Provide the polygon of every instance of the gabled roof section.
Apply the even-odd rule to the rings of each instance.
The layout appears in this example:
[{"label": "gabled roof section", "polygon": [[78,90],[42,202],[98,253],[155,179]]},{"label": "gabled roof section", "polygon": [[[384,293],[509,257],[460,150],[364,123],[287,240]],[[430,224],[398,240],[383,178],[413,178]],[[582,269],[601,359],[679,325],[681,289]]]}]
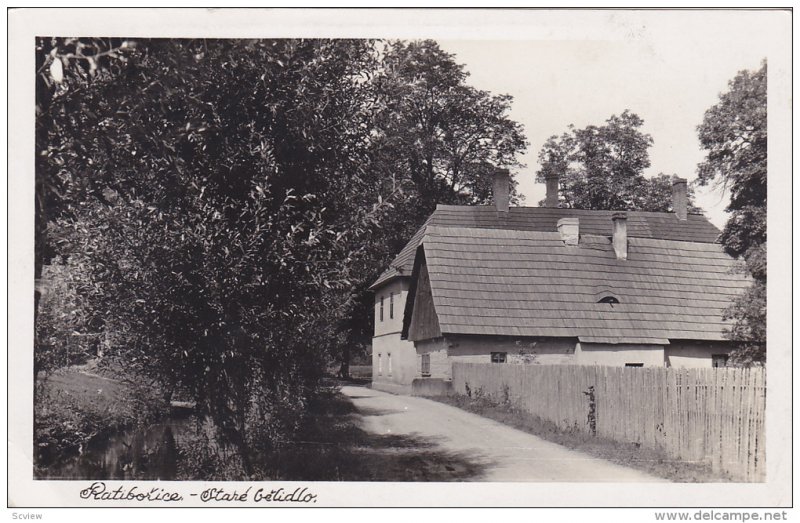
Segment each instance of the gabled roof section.
[{"label": "gabled roof section", "polygon": [[398,277],[410,277],[413,268],[415,252],[423,237],[427,227],[432,221],[436,213],[434,212],[413,236],[391,263],[388,269],[368,288],[371,290],[381,286],[383,284]]},{"label": "gabled roof section", "polygon": [[[403,325],[401,333],[401,339],[405,340],[407,339],[412,317],[414,301],[415,301],[419,279],[420,268],[425,262],[424,246],[420,244],[414,249],[415,255],[412,261],[413,265],[413,269],[411,282],[409,286],[408,293],[406,298],[403,316]],[[424,225],[421,230],[425,230]],[[412,276],[416,273],[416,278]]]},{"label": "gabled roof section", "polygon": [[[437,205],[434,212],[395,258],[388,268],[369,288],[374,289],[395,278],[410,276],[413,266],[414,253],[428,226],[458,227],[526,231],[555,232],[558,219],[566,217],[579,217],[581,234],[589,234],[610,236],[612,231],[612,215],[617,211],[603,211],[540,207],[511,207],[507,216],[501,216],[493,206],[469,206]],[[690,214],[686,221],[680,221],[674,213],[628,211],[628,236],[634,238],[646,238],[707,243],[716,243],[720,231],[701,214]]]},{"label": "gabled roof section", "polygon": [[[726,254],[720,244],[629,237],[628,260],[617,260],[609,237],[584,233],[578,246],[565,246],[557,232],[547,232],[436,226],[428,225],[422,243],[434,303],[442,335],[453,334],[552,337],[576,337],[585,342],[663,344],[673,339],[722,341],[725,324],[722,317],[731,300],[750,285],[739,263]],[[598,294],[611,288],[619,304],[598,303]],[[412,286],[419,270],[418,264],[414,270]]]},{"label": "gabled roof section", "polygon": [[436,338],[442,335],[432,296],[432,290],[425,260],[424,246],[420,245],[416,251],[413,274],[415,275],[410,285],[404,312],[401,339],[415,340]]}]

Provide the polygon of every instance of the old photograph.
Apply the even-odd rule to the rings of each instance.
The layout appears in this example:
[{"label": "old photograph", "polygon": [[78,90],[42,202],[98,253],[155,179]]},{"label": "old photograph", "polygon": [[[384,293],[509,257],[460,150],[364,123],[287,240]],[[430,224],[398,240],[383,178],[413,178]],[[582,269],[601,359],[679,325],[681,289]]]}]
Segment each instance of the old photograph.
[{"label": "old photograph", "polygon": [[[774,99],[773,78],[786,90],[791,14],[784,11],[614,11],[460,10],[466,16],[521,16],[531,35],[400,34],[212,34],[122,31],[38,31],[23,52],[36,57],[24,81],[34,86],[30,144],[21,161],[30,164],[30,262],[21,288],[30,307],[30,332],[9,366],[30,392],[25,441],[13,438],[28,458],[26,482],[70,487],[81,500],[132,500],[128,484],[144,492],[188,488],[195,482],[219,482],[211,501],[233,501],[247,489],[230,484],[274,485],[270,499],[317,503],[317,482],[425,483],[604,484],[725,484],[742,488],[784,478],[767,472],[790,442],[789,432],[769,440],[771,383],[787,383],[791,353],[784,330],[780,344],[767,344],[767,217],[783,211],[769,183],[791,183],[787,149],[773,159],[772,107],[789,108],[785,90]],[[542,37],[542,29],[564,27],[575,21],[567,35]],[[254,10],[268,22],[295,12]],[[598,37],[591,20],[600,20],[613,37]],[[164,11],[179,16],[202,15],[187,9]]]}]

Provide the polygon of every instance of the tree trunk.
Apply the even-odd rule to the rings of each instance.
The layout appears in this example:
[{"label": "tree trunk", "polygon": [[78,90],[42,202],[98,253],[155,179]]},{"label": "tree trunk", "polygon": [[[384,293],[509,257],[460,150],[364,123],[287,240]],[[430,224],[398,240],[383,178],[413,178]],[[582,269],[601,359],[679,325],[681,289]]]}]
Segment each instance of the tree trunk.
[{"label": "tree trunk", "polygon": [[243,414],[238,414],[237,419],[238,430],[234,442],[241,460],[243,470],[246,476],[246,479],[250,479],[253,473],[253,469],[251,459],[249,446],[247,443],[246,430],[246,426]]},{"label": "tree trunk", "polygon": [[338,374],[340,378],[346,379],[350,379],[349,369],[349,365],[351,354],[351,352],[349,344],[345,344],[345,345],[342,349],[341,361],[340,365],[340,369]]}]

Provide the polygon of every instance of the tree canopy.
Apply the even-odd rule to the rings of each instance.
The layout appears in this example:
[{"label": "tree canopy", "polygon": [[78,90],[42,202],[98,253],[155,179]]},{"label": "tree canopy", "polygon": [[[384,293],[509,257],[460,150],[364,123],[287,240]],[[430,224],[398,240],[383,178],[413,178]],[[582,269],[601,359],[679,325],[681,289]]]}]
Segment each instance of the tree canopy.
[{"label": "tree canopy", "polygon": [[[618,116],[613,114],[602,126],[590,125],[580,130],[571,125],[568,132],[550,137],[539,152],[540,168],[537,172],[537,181],[544,182],[547,177],[554,176],[559,179],[559,198],[561,205],[572,208],[604,210],[640,210],[662,212],[672,212],[671,194],[673,177],[663,174],[648,178],[643,173],[650,166],[649,149],[653,144],[653,138],[641,130],[644,121],[637,115],[627,110]],[[693,192],[689,188],[689,205],[693,207]]]},{"label": "tree canopy", "polygon": [[522,127],[508,117],[512,98],[507,95],[494,95],[474,88],[466,83],[469,73],[434,41],[396,42],[388,43],[376,81],[381,102],[377,118],[378,135],[374,145],[395,183],[410,182],[417,196],[433,203],[485,203],[491,198],[491,178],[486,179],[487,169],[518,166],[517,157],[527,146]]},{"label": "tree canopy", "polygon": [[[497,95],[476,89],[468,84],[469,73],[433,40],[385,42],[379,46],[381,57],[372,81],[376,103],[370,143],[370,169],[381,185],[383,194],[403,193],[393,201],[394,210],[382,218],[380,228],[373,231],[370,241],[371,258],[364,261],[362,274],[355,291],[358,307],[344,325],[350,345],[366,345],[372,335],[372,325],[362,320],[372,316],[373,295],[367,289],[435,209],[436,204],[485,204],[492,201],[492,180],[497,169],[519,167],[518,158],[528,147],[522,126],[509,117],[512,98],[507,95]],[[520,198],[515,190],[516,184],[512,174],[511,199],[517,203]]]},{"label": "tree canopy", "polygon": [[362,72],[375,55],[368,41],[281,41],[151,41],[117,74],[92,80],[79,95],[60,106],[43,128],[48,162],[102,189],[76,200],[50,229],[69,242],[61,250],[90,275],[89,302],[109,335],[108,360],[118,359],[127,371],[158,378],[164,387],[188,390],[200,408],[213,417],[225,441],[239,448],[246,472],[253,447],[276,441],[254,427],[271,424],[269,430],[281,434],[274,420],[293,419],[274,415],[274,409],[299,409],[333,348],[325,325],[335,320],[343,289],[349,289],[351,263],[363,248],[363,238],[385,204],[365,174],[370,103]]},{"label": "tree canopy", "polygon": [[730,216],[722,232],[721,240],[727,252],[733,256],[743,258],[754,281],[752,288],[729,309],[728,316],[735,322],[729,333],[732,339],[743,341],[743,347],[735,356],[742,362],[764,362],[766,357],[766,290],[767,142],[767,64],[765,60],[757,71],[741,71],[729,83],[727,91],[719,95],[719,102],[706,111],[703,121],[698,127],[698,135],[707,157],[698,166],[698,181],[701,185],[716,184],[730,190],[730,202],[726,209]]},{"label": "tree canopy", "polygon": [[102,340],[104,360],[114,367],[155,381],[167,392],[182,390],[215,422],[221,441],[238,449],[244,472],[258,475],[252,457],[290,434],[329,361],[360,334],[371,329],[364,291],[393,255],[385,240],[406,241],[438,201],[487,201],[492,170],[513,165],[525,144],[520,126],[506,117],[510,101],[466,86],[466,72],[432,42],[383,44],[367,40],[94,40],[41,38],[38,43],[37,136],[37,279],[45,262],[58,260],[74,292],[61,300],[82,308],[77,319],[54,319],[50,308],[37,325],[37,362],[52,364],[46,353],[59,332],[85,319],[83,333]]}]

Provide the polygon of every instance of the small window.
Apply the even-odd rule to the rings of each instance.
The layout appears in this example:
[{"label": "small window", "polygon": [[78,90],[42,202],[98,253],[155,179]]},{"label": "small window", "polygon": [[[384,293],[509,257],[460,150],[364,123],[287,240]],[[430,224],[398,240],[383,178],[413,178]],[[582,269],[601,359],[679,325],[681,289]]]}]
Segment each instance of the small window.
[{"label": "small window", "polygon": [[507,359],[507,353],[505,352],[492,352],[491,355],[491,362],[494,363],[506,363]]},{"label": "small window", "polygon": [[381,353],[378,353],[378,375],[382,375],[382,357]]},{"label": "small window", "polygon": [[424,377],[430,377],[430,354],[422,354],[421,357],[421,375]]},{"label": "small window", "polygon": [[625,367],[629,367],[638,368],[643,367],[643,363],[625,363]]},{"label": "small window", "polygon": [[712,357],[712,367],[719,368],[726,367],[729,356],[726,354],[712,354],[711,359]]},{"label": "small window", "polygon": [[394,306],[393,299],[394,293],[390,293],[389,300],[389,318],[393,320],[394,314]]},{"label": "small window", "polygon": [[392,374],[392,364],[391,353],[387,353],[388,367],[388,376],[391,376]]},{"label": "small window", "polygon": [[612,305],[621,303],[619,301],[616,297],[612,296],[605,296],[598,301],[598,303],[603,303]]},{"label": "small window", "polygon": [[383,322],[384,320],[384,298],[382,295],[380,298],[379,321]]}]

